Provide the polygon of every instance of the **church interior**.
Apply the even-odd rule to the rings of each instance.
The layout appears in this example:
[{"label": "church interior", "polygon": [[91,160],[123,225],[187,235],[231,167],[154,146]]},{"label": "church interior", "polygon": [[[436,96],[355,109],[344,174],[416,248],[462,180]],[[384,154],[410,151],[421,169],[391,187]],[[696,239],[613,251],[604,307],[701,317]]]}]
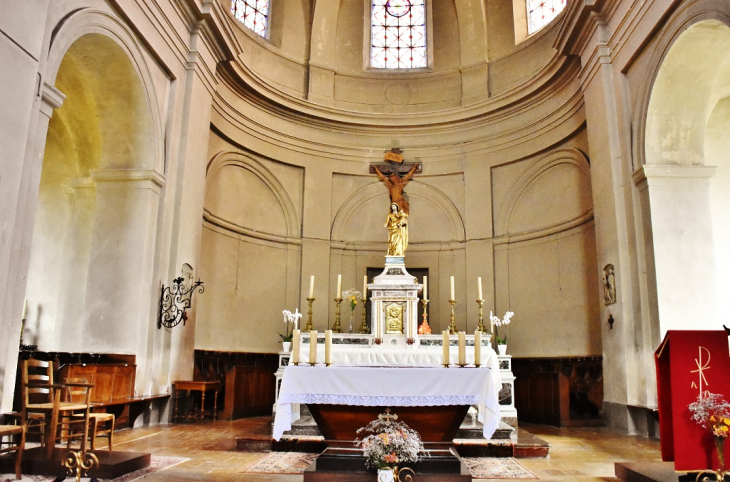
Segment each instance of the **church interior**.
[{"label": "church interior", "polygon": [[[370,351],[398,342],[389,325],[377,326],[376,279],[403,264],[415,287],[400,307],[404,354],[416,339],[441,343],[442,331],[467,333],[467,355],[477,357],[477,327],[489,334],[484,348],[491,353],[497,336],[506,341],[509,370],[509,384],[498,386],[503,421],[549,441],[551,458],[526,465],[547,480],[615,480],[571,473],[581,448],[597,437],[616,450],[594,445],[588,452],[602,465],[620,460],[660,460],[660,403],[655,353],[672,330],[722,330],[730,315],[730,160],[730,1],[718,0],[6,0],[0,3],[0,277],[0,423],[11,424],[23,404],[29,359],[51,362],[57,378],[94,379],[93,393],[116,419],[116,450],[155,450],[144,438],[158,433],[172,451],[200,463],[176,466],[174,480],[303,480],[231,473],[205,478],[204,464],[250,463],[252,454],[236,451],[236,439],[247,430],[270,432],[281,381],[285,310],[302,314],[297,323],[308,344],[325,350],[325,332],[335,326],[335,343],[364,343]],[[207,460],[180,445],[199,437],[218,454]],[[177,411],[210,415],[219,420],[180,424]],[[166,319],[170,295],[183,293],[183,306]],[[407,217],[407,232],[390,229],[391,213]],[[515,313],[495,333],[489,316]],[[730,378],[716,357],[718,377]],[[432,338],[419,330],[424,319]]]}]

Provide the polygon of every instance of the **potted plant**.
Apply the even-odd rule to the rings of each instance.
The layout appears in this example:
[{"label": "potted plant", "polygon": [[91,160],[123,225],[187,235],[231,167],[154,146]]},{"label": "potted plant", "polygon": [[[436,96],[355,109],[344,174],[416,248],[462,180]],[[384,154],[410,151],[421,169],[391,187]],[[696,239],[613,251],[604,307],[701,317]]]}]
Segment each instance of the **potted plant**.
[{"label": "potted plant", "polygon": [[493,316],[492,312],[490,312],[490,320],[491,320],[494,333],[494,338],[496,342],[498,350],[500,355],[505,355],[507,346],[506,345],[507,337],[506,335],[502,338],[499,337],[498,331],[498,327],[504,325],[510,325],[511,319],[514,315],[514,313],[510,311],[507,311],[502,319],[496,316]]},{"label": "potted plant", "polygon": [[[688,406],[694,421],[702,427],[709,431],[713,435],[718,461],[718,469],[714,472],[709,472],[715,475],[717,481],[721,481],[725,480],[725,476],[730,475],[730,471],[725,471],[724,458],[724,445],[726,440],[730,434],[730,404],[720,395],[706,391],[700,393],[697,400]],[[697,480],[711,480],[708,478],[700,478],[703,473],[698,475]]]},{"label": "potted plant", "polygon": [[412,469],[402,466],[402,464],[417,462],[425,453],[424,447],[419,434],[404,423],[395,421],[398,415],[390,415],[387,409],[387,414],[371,422],[366,426],[358,430],[357,434],[370,433],[361,441],[356,441],[356,445],[362,446],[366,467],[378,469],[378,482],[391,482],[399,480],[399,475],[406,471],[413,473]]},{"label": "potted plant", "polygon": [[289,352],[291,348],[291,342],[293,335],[293,329],[296,329],[298,325],[298,320],[302,318],[302,314],[298,312],[298,307],[293,314],[287,310],[283,311],[285,330],[284,334],[279,334],[282,340],[284,352]]}]

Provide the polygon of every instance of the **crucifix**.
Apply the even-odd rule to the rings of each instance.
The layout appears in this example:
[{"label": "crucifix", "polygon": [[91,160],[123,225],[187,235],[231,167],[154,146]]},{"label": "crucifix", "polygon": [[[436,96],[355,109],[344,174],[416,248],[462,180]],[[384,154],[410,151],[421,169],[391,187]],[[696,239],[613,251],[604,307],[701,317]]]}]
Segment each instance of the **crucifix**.
[{"label": "crucifix", "polygon": [[385,420],[385,423],[389,425],[392,421],[397,421],[399,415],[395,414],[391,414],[390,412],[391,412],[390,408],[386,408],[385,413],[386,414],[379,414],[378,417],[381,420]]},{"label": "crucifix", "polygon": [[391,204],[396,203],[399,209],[409,215],[409,204],[403,195],[403,189],[413,176],[413,175],[422,171],[422,167],[421,163],[404,164],[404,157],[400,148],[393,148],[385,153],[384,160],[387,163],[379,164],[370,164],[370,174],[377,174],[378,178],[384,183],[389,192]]}]

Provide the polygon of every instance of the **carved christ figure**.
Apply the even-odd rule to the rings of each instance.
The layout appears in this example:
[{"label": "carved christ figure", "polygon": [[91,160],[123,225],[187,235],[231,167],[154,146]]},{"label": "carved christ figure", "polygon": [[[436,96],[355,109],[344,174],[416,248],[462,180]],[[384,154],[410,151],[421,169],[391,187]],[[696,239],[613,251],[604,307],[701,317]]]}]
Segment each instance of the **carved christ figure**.
[{"label": "carved christ figure", "polygon": [[389,192],[391,204],[396,203],[400,211],[403,211],[407,216],[409,213],[409,204],[403,196],[403,191],[405,186],[413,176],[419,164],[415,164],[407,174],[402,178],[396,173],[392,173],[386,177],[376,166],[374,168],[378,177],[386,186]]}]

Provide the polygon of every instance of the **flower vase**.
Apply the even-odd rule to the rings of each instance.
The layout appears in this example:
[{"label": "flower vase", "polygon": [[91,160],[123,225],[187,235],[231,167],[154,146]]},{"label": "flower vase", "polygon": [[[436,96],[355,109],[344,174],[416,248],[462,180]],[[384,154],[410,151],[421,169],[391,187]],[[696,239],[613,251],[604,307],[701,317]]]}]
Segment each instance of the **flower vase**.
[{"label": "flower vase", "polygon": [[724,443],[726,439],[725,437],[714,436],[717,453],[718,459],[718,481],[723,480],[720,475],[720,474],[724,473],[725,468],[724,459]]},{"label": "flower vase", "polygon": [[507,345],[505,344],[497,344],[499,355],[503,356],[507,354],[506,353]]},{"label": "flower vase", "polygon": [[291,348],[291,342],[283,342],[283,351],[286,352],[290,352]]},{"label": "flower vase", "polygon": [[383,468],[378,470],[377,482],[394,482],[395,478],[394,472],[393,472],[392,468]]}]

